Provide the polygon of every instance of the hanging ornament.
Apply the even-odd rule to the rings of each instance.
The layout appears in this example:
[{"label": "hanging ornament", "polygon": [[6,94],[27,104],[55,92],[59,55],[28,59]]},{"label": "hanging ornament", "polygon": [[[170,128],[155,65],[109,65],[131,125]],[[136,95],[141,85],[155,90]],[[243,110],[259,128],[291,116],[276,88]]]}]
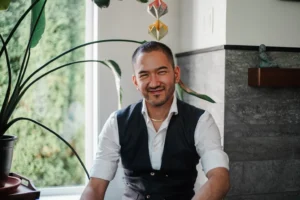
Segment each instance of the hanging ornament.
[{"label": "hanging ornament", "polygon": [[168,28],[164,23],[159,20],[157,20],[157,21],[149,26],[148,33],[153,36],[156,40],[159,40],[163,38],[168,32]]},{"label": "hanging ornament", "polygon": [[160,0],[155,0],[155,1],[151,3],[148,5],[148,9],[147,9],[149,13],[153,16],[158,19],[162,16],[166,14],[168,12],[168,8],[167,4]]},{"label": "hanging ornament", "polygon": [[165,3],[161,0],[154,0],[154,2],[150,3],[147,10],[151,15],[157,19],[154,23],[149,26],[148,33],[153,36],[156,40],[159,40],[163,38],[168,32],[168,28],[164,23],[159,20],[159,18],[166,14],[168,11],[168,7],[166,3]]}]

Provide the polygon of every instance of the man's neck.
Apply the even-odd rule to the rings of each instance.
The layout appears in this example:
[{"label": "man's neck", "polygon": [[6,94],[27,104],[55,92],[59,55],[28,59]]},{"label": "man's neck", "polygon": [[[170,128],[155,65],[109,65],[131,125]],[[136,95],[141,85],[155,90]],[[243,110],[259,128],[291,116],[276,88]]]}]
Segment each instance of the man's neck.
[{"label": "man's neck", "polygon": [[164,105],[160,106],[153,106],[150,104],[146,102],[145,102],[149,117],[152,119],[157,120],[163,120],[167,117],[173,102],[174,96],[171,97]]}]

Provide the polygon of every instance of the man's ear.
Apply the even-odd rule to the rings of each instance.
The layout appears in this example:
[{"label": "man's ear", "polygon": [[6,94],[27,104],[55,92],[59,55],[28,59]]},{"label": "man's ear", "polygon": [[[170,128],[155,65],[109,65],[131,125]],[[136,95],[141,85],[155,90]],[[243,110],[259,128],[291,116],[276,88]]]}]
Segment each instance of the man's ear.
[{"label": "man's ear", "polygon": [[135,75],[132,75],[132,81],[136,88],[138,89],[138,87],[137,80]]},{"label": "man's ear", "polygon": [[174,71],[175,77],[175,81],[177,84],[180,80],[180,74],[181,74],[179,66],[175,66]]}]

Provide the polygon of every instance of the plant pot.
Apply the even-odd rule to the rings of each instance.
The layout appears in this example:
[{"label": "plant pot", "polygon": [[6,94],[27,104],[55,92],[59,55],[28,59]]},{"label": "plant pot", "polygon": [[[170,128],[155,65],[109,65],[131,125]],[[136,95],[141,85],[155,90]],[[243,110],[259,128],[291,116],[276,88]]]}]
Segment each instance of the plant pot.
[{"label": "plant pot", "polygon": [[12,160],[13,154],[13,149],[15,141],[17,138],[16,136],[4,135],[1,137],[0,138],[0,188],[4,186],[9,174],[11,167]]}]

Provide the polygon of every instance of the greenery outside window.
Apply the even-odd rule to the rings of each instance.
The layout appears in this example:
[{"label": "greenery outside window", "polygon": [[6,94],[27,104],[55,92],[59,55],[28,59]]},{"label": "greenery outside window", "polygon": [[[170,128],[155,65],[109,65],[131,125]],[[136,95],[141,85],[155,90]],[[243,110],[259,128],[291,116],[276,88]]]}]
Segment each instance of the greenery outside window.
[{"label": "greenery outside window", "polygon": [[[49,75],[38,82],[27,92],[12,117],[22,116],[34,119],[54,130],[72,144],[83,160],[85,156],[84,140],[85,136],[85,72],[84,64],[62,69]],[[16,145],[14,156],[13,165],[11,171],[31,179],[38,188],[85,185],[85,175],[77,159],[68,148],[67,146],[50,133],[31,123],[25,121],[18,123],[11,128],[9,132],[19,137]],[[37,47],[31,50],[31,57],[28,67],[27,74],[31,73],[45,62],[59,53],[85,42],[85,12],[86,8],[85,1],[79,0],[52,0],[47,2],[45,9],[46,21],[46,29],[44,34]],[[10,52],[12,67],[13,79],[22,59],[30,32],[30,17],[27,17],[17,31],[8,46]],[[1,13],[0,24],[1,32],[5,38],[22,13],[30,6],[31,1],[21,0],[17,1],[12,1],[8,10]],[[8,82],[8,77],[4,59],[0,60],[0,102],[3,101],[5,89]],[[61,58],[53,64],[57,66],[69,62],[77,60],[83,60],[85,56],[84,49],[80,49]]]}]

